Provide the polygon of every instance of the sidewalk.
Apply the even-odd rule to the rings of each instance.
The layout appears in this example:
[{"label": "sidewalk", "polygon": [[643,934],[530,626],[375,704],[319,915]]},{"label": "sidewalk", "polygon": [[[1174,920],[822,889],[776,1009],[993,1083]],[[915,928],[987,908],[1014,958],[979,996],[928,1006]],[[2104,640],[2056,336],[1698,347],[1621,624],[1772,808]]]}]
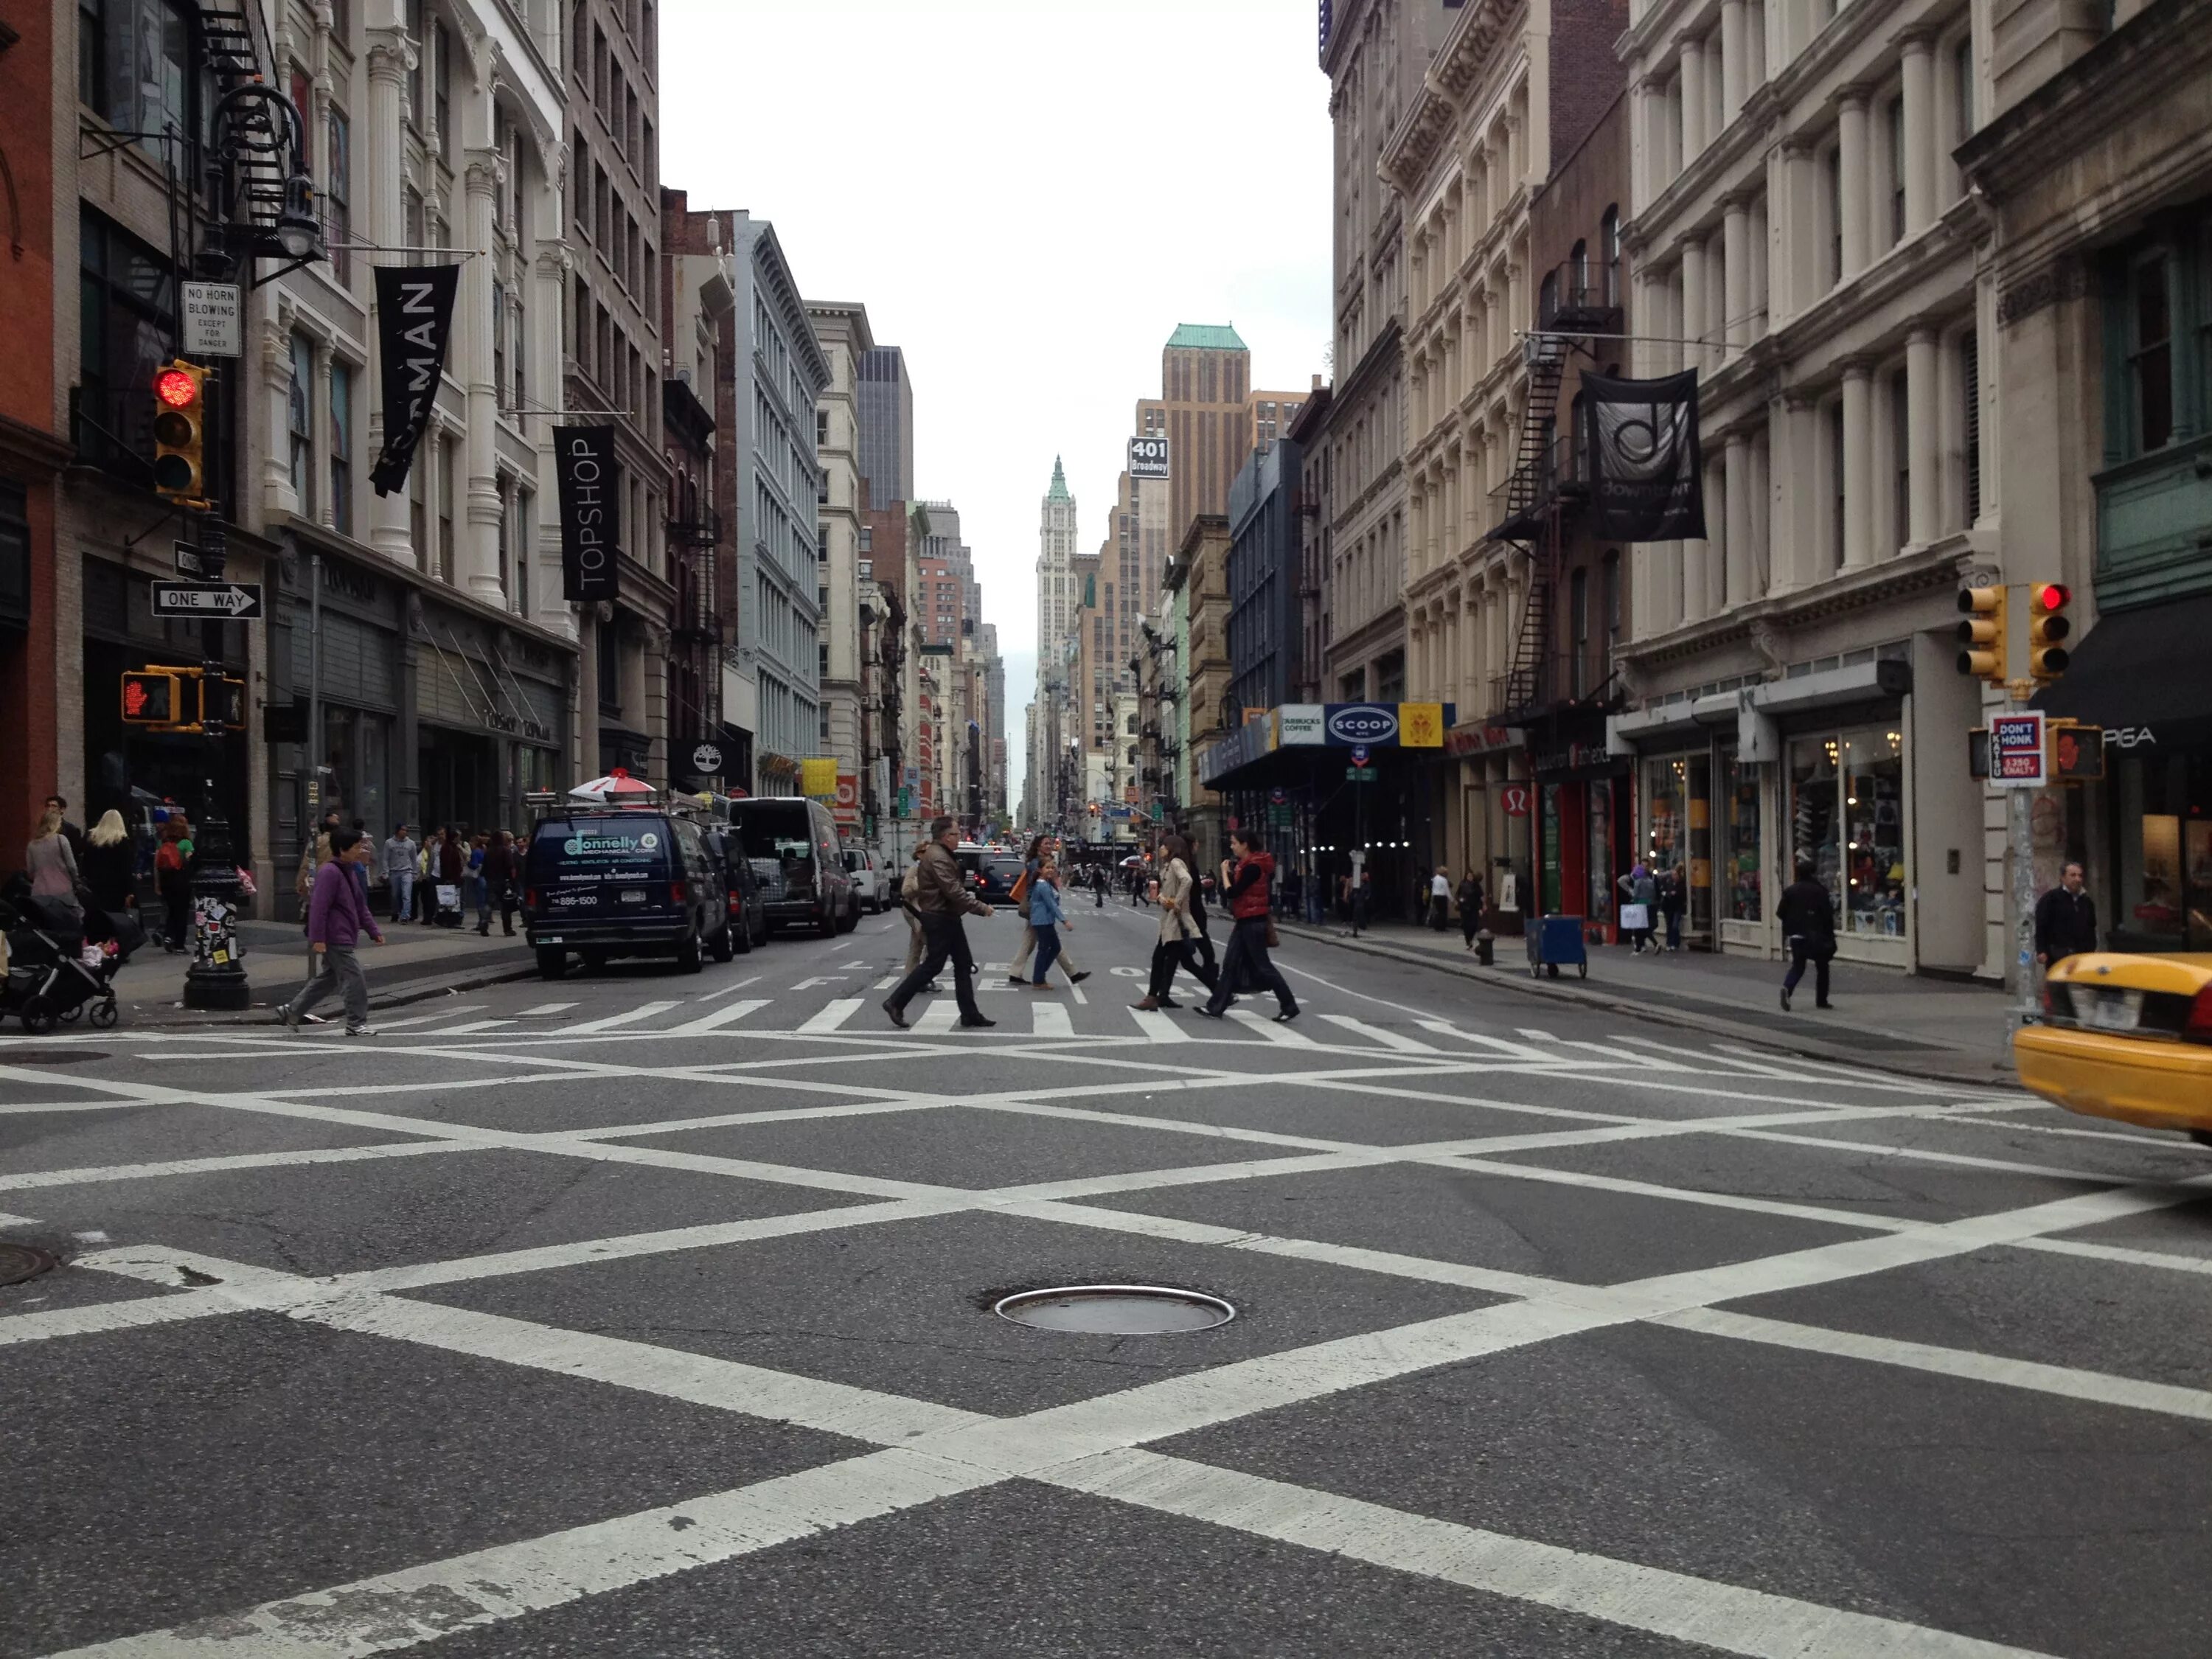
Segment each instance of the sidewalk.
[{"label": "sidewalk", "polygon": [[[116,988],[123,1029],[265,1024],[305,979],[307,952],[303,932],[297,924],[249,921],[239,927],[254,1006],[245,1012],[195,1012],[181,1006],[188,954],[169,954],[152,938],[117,975]],[[471,925],[457,930],[408,923],[396,925],[379,916],[388,943],[381,948],[364,939],[359,951],[374,1007],[388,1007],[495,982],[527,977],[536,971],[535,959],[519,933],[513,939],[504,937],[495,924],[489,937],[480,937]],[[333,994],[318,1012],[330,1014],[339,1006]]]},{"label": "sidewalk", "polygon": [[1443,933],[1406,923],[1385,923],[1363,929],[1358,940],[1340,924],[1317,927],[1278,920],[1280,932],[1364,953],[1412,962],[1540,998],[1569,1000],[1701,1030],[1826,1060],[1984,1084],[2011,1080],[2007,997],[2000,988],[1921,977],[1838,961],[1832,965],[1832,1012],[1815,1012],[1811,969],[1794,995],[1795,1012],[1783,1012],[1778,996],[1784,963],[1705,952],[1648,952],[1639,958],[1626,946],[1590,946],[1588,979],[1566,967],[1559,978],[1531,978],[1522,938],[1498,938],[1493,968],[1480,968],[1455,927]]}]

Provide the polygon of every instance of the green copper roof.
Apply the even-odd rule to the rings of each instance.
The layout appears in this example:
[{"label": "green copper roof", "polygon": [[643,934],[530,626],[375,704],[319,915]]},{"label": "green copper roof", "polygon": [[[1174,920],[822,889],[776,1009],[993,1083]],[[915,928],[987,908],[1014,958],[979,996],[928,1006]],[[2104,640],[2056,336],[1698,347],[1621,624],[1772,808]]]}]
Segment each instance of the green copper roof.
[{"label": "green copper roof", "polygon": [[1177,326],[1167,344],[1168,349],[1196,349],[1241,351],[1248,349],[1231,325],[1182,325]]},{"label": "green copper roof", "polygon": [[1060,458],[1056,455],[1054,471],[1048,496],[1048,500],[1072,500],[1066,485]]}]

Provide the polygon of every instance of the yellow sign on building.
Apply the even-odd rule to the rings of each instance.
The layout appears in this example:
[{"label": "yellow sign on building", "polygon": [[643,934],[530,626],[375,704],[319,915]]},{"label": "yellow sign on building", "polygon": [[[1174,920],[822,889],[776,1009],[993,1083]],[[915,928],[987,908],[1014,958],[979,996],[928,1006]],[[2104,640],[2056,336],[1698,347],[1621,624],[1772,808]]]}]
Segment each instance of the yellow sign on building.
[{"label": "yellow sign on building", "polygon": [[1399,704],[1400,744],[1407,748],[1439,748],[1443,747],[1444,726],[1443,706],[1437,702]]},{"label": "yellow sign on building", "polygon": [[802,793],[809,797],[834,799],[836,793],[838,761],[834,757],[806,757],[800,761]]}]

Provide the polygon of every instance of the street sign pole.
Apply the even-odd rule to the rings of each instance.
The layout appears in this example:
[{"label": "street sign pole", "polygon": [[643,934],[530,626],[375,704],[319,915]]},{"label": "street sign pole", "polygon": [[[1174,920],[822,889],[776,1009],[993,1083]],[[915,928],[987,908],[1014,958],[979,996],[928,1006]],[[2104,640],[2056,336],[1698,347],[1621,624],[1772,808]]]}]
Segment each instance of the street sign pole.
[{"label": "street sign pole", "polygon": [[[2033,790],[2023,786],[2008,788],[2008,836],[2012,855],[2011,884],[2014,939],[2014,996],[2011,1025],[2014,1030],[2041,1022],[2039,975],[2034,947],[2035,872],[2033,868]],[[2007,689],[2014,709],[2024,709],[2034,686],[2030,679],[2010,680]],[[1993,750],[1992,771],[1999,769]]]},{"label": "street sign pole", "polygon": [[[223,805],[222,788],[230,709],[228,687],[223,674],[224,622],[221,612],[209,612],[202,621],[203,665],[200,688],[205,774],[203,789],[203,819],[196,830],[191,876],[194,957],[185,973],[183,1003],[191,1009],[235,1012],[251,1006],[251,988],[241,960],[235,926],[240,896],[239,863]],[[200,560],[210,581],[221,582],[227,557],[227,526],[219,514],[210,511],[204,526]]]}]

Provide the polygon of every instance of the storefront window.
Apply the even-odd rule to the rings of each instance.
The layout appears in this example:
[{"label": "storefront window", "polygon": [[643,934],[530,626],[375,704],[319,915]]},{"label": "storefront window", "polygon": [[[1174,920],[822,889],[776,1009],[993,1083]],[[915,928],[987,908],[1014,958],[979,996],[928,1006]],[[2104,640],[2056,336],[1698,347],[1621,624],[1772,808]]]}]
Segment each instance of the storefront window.
[{"label": "storefront window", "polygon": [[1611,850],[1612,783],[1601,780],[1588,785],[1589,818],[1588,915],[1593,921],[1609,922],[1613,919],[1614,890]]},{"label": "storefront window", "polygon": [[1790,744],[1790,874],[1795,880],[1798,864],[1809,859],[1814,877],[1828,887],[1839,919],[1844,911],[1841,897],[1838,772],[1839,741],[1830,735],[1794,738]]},{"label": "storefront window", "polygon": [[1714,908],[1710,761],[1703,753],[1655,759],[1645,763],[1646,828],[1642,855],[1653,872],[1680,866],[1686,886],[1686,925],[1692,933],[1710,933],[1714,925]]},{"label": "storefront window", "polygon": [[1742,763],[1732,753],[1723,756],[1726,815],[1721,868],[1723,915],[1736,921],[1756,921],[1764,918],[1761,847],[1761,794],[1757,764]]},{"label": "storefront window", "polygon": [[2125,756],[2118,763],[2119,817],[2119,903],[2110,930],[2113,948],[2142,951],[2212,949],[2212,764],[2196,756],[2176,753],[2148,757]]},{"label": "storefront window", "polygon": [[1851,934],[1902,939],[1905,930],[1905,872],[1903,836],[1901,731],[1880,728],[1845,733],[1841,739],[1847,879],[1844,925]]},{"label": "storefront window", "polygon": [[1710,761],[1705,754],[1689,757],[1686,770],[1686,810],[1687,835],[1687,925],[1692,933],[1711,936],[1715,926],[1714,869]]},{"label": "storefront window", "polygon": [[1686,854],[1684,811],[1686,758],[1667,758],[1645,762],[1646,830],[1643,856],[1648,866],[1655,870],[1668,868],[1680,862]]}]

